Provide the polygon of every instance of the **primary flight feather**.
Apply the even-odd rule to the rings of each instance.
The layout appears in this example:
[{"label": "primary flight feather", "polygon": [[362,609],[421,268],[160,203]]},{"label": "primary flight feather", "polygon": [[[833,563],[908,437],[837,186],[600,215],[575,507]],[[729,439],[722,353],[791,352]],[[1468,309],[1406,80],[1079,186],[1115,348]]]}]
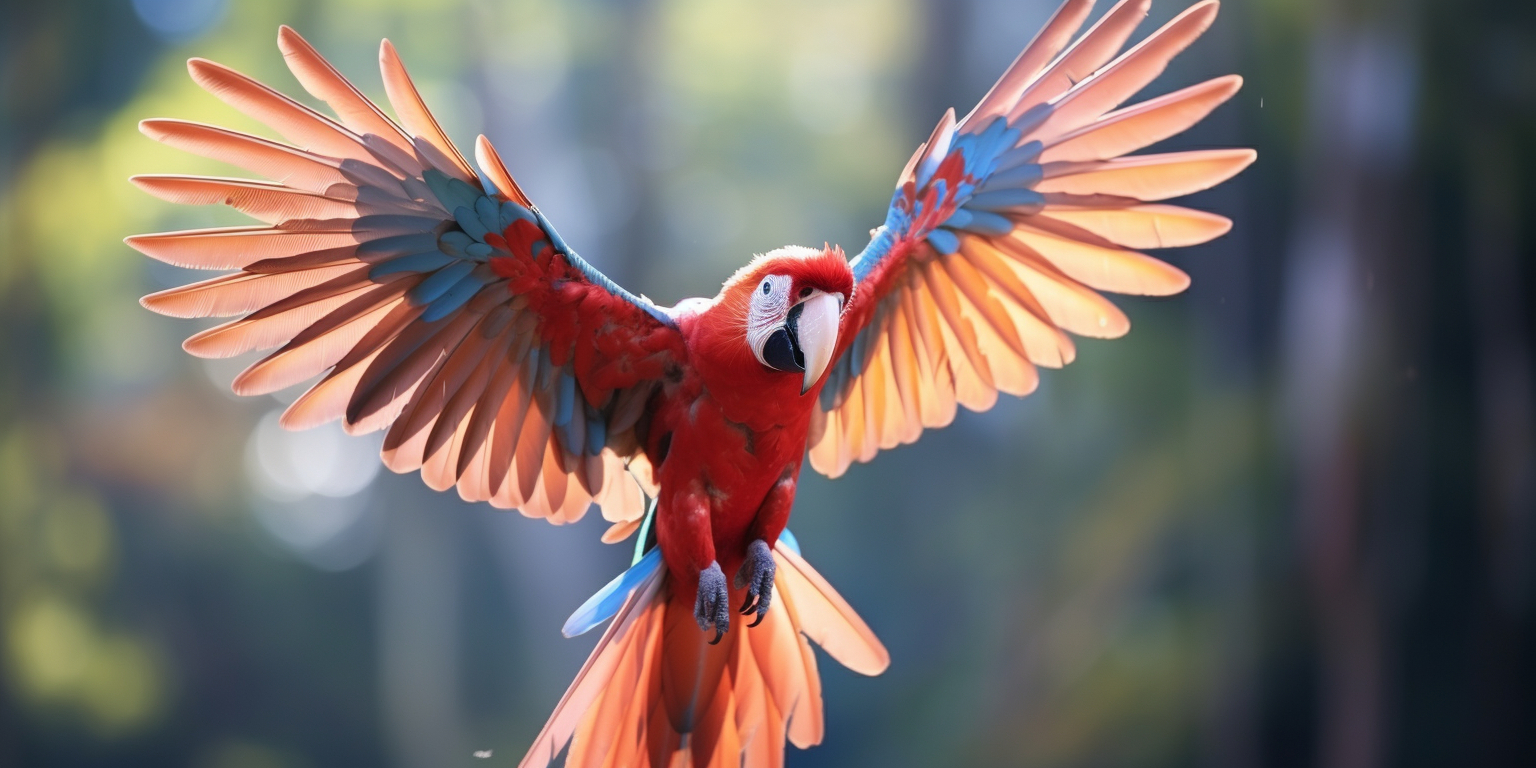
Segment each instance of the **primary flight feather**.
[{"label": "primary flight feather", "polygon": [[952,420],[958,406],[985,411],[1001,393],[1026,395],[1038,385],[1038,367],[1061,367],[1076,356],[1072,335],[1111,339],[1128,331],[1128,320],[1101,292],[1168,296],[1189,285],[1184,272],[1140,251],[1206,242],[1231,228],[1224,217],[1160,202],[1219,184],[1254,161],[1251,149],[1127,155],[1189,128],[1238,90],[1240,77],[1223,77],[1124,107],[1214,21],[1218,3],[1202,1],[1122,53],[1151,0],[1122,0],[1079,37],[1092,0],[1067,0],[968,116],[948,112],[901,172],[883,226],[851,261],[839,247],[785,247],[749,261],[715,295],[663,308],[614,284],[574,252],[518,186],[484,135],[476,141],[473,166],[442,132],[388,40],[379,59],[394,119],[366,98],[292,29],[279,30],[279,48],[302,86],[337,115],[329,118],[231,69],[197,58],[188,63],[196,83],[279,133],[287,144],[183,120],[145,120],[140,128],[155,140],[247,169],[269,180],[171,176],[135,176],[139,187],[172,203],[230,205],[260,225],[132,236],[126,242],[154,259],[226,274],[143,298],[146,308],[175,317],[234,317],[185,341],[186,351],[205,358],[271,350],[234,380],[236,393],[257,396],[318,378],[282,415],[285,427],[304,428],[339,419],[352,434],[386,429],[382,459],[395,472],[419,471],[428,486],[557,523],[576,521],[595,503],[611,526],[603,540],[617,542],[640,530],[636,564],[571,616],[568,635],[613,620],[522,764],[544,766],[567,747],[571,766],[782,766],[785,742],[806,748],[822,739],[820,685],[810,641],[856,672],[878,674],[889,664],[885,649],[843,599],[805,561],[786,527],[803,458],[829,477]]}]

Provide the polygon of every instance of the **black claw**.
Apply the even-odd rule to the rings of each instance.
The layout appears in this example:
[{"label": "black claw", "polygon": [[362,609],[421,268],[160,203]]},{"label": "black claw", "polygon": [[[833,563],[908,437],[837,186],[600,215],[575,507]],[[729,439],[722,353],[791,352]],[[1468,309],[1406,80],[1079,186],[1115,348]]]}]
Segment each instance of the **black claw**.
[{"label": "black claw", "polygon": [[776,572],[776,568],[771,551],[765,541],[759,539],[752,542],[748,547],[747,556],[736,576],[735,581],[738,588],[746,588],[747,594],[740,611],[743,615],[756,612],[757,617],[749,626],[757,626],[763,619],[769,609]]},{"label": "black claw", "polygon": [[720,642],[724,635],[724,631],[717,628],[715,638],[708,642],[711,645],[716,645]]}]

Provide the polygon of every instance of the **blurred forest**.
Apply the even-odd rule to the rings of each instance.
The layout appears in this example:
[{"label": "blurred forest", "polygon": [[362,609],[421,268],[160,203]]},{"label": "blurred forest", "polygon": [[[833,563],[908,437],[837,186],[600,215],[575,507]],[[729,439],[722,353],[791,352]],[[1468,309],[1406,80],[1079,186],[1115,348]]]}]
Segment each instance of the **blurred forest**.
[{"label": "blurred forest", "polygon": [[[187,277],[122,245],[125,234],[238,222],[238,215],[160,204],[125,181],[140,172],[230,172],[139,136],[138,119],[170,116],[254,128],[188,80],[184,60],[203,55],[300,95],[273,42],[280,22],[295,26],[376,99],[378,38],[391,37],[457,143],[484,131],[570,243],[621,284],[665,303],[713,291],[748,256],[786,243],[864,245],[903,163],[947,105],[968,110],[1052,11],[1056,0],[323,0],[3,0],[0,4],[0,713],[0,765],[250,768],[513,766],[596,638],[560,639],[563,617],[629,562],[630,547],[599,544],[599,519],[560,529],[428,491],[418,479],[379,472],[370,441],[276,429],[277,400],[233,398],[225,385],[248,360],[199,362],[176,347],[201,325],[150,315],[135,300]],[[1432,766],[1536,764],[1536,4],[1526,0],[1231,0],[1213,29],[1148,90],[1156,93],[1234,71],[1247,79],[1238,97],[1169,147],[1255,146],[1258,164],[1192,203],[1236,219],[1230,236],[1170,256],[1195,279],[1189,292],[1167,300],[1120,299],[1135,327],[1125,340],[1080,342],[1078,363],[1044,375],[1039,393],[971,414],[832,483],[807,470],[792,525],[807,555],[888,643],[894,664],[881,678],[861,679],[822,656],[828,728],[823,746],[789,755],[790,766]],[[1161,0],[1142,35],[1188,4]]]}]

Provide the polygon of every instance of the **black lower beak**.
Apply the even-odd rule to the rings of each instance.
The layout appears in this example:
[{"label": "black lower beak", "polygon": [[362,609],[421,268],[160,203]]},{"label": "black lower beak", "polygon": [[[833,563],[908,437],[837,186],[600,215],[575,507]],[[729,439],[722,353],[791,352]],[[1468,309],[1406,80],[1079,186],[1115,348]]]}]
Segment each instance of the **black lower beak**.
[{"label": "black lower beak", "polygon": [[771,368],[783,372],[805,372],[805,359],[798,342],[797,326],[800,314],[803,309],[803,304],[794,306],[789,312],[784,325],[769,336],[763,347],[762,358]]}]

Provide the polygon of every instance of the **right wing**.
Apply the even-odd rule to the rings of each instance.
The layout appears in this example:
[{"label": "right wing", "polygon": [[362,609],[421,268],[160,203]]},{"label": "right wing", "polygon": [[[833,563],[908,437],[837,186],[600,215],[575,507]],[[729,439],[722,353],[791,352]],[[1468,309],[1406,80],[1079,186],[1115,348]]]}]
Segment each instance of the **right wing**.
[{"label": "right wing", "polygon": [[1139,250],[1200,244],[1226,232],[1232,223],[1218,215],[1159,202],[1222,183],[1254,160],[1253,150],[1234,149],[1123,156],[1191,127],[1239,89],[1240,77],[1222,77],[1124,108],[1119,105],[1154,80],[1172,58],[1208,28],[1217,13],[1216,0],[1199,2],[1117,58],[1116,54],[1146,13],[1150,0],[1122,0],[1073,43],[1072,36],[1088,15],[1092,0],[1067,0],[971,114],[958,122],[951,109],[903,170],[884,225],[852,264],[856,280],[835,357],[811,422],[809,459],[815,470],[836,478],[854,461],[869,461],[880,450],[915,441],[925,428],[948,425],[960,404],[976,412],[991,408],[1000,392],[1025,396],[1038,385],[1037,366],[1062,367],[1076,356],[1069,334],[1110,339],[1127,333],[1129,321],[1101,292],[1166,296],[1183,290],[1190,282],[1182,271]]},{"label": "right wing", "polygon": [[146,120],[141,130],[161,142],[266,175],[272,181],[184,176],[137,176],[134,183],[160,198],[185,204],[226,204],[263,222],[258,226],[139,235],[126,241],[146,255],[181,267],[235,271],[143,298],[146,308],[175,317],[239,316],[187,339],[183,348],[199,357],[223,357],[276,348],[234,379],[235,393],[260,396],[321,376],[283,415],[283,426],[300,430],[339,418],[353,435],[388,428],[381,456],[397,473],[419,470],[428,486],[559,523],[575,521],[595,500],[613,526],[604,540],[624,538],[637,526],[645,506],[628,464],[646,461],[636,431],[661,380],[687,356],[681,336],[667,313],[614,284],[570,250],[513,180],[484,136],[477,141],[477,159],[495,187],[486,186],[437,125],[387,40],[380,55],[386,91],[400,122],[386,116],[291,29],[282,27],[278,43],[303,88],[336,110],[338,123],[235,71],[199,58],[188,63],[194,81],[229,104],[272,127],[292,144],[282,144],[221,128],[173,120]]}]

